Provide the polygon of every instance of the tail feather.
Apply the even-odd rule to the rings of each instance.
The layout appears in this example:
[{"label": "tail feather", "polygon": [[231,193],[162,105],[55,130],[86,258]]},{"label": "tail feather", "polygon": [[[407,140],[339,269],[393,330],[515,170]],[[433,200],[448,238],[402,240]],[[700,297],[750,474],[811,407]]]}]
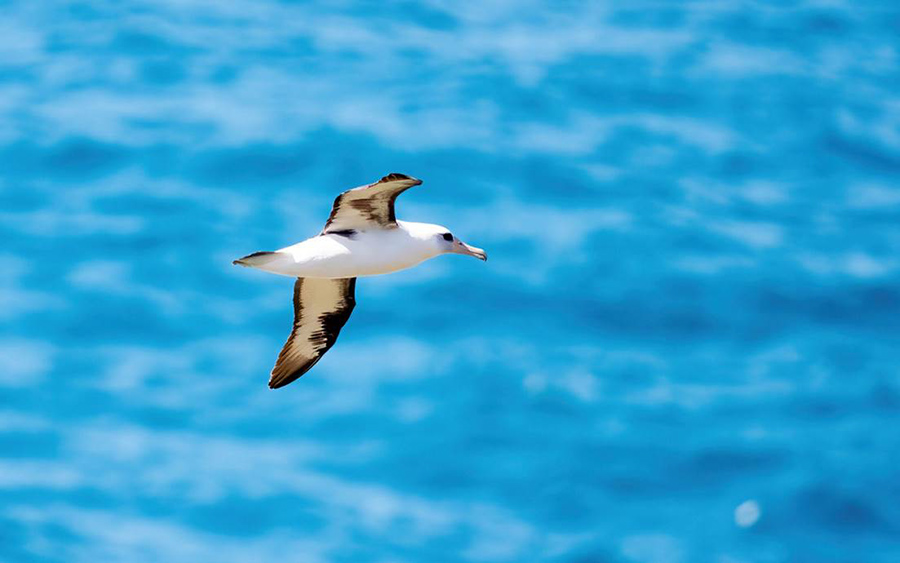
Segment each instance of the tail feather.
[{"label": "tail feather", "polygon": [[247,267],[257,267],[269,262],[275,258],[276,252],[264,251],[260,251],[248,255],[233,261],[233,265],[239,265]]}]

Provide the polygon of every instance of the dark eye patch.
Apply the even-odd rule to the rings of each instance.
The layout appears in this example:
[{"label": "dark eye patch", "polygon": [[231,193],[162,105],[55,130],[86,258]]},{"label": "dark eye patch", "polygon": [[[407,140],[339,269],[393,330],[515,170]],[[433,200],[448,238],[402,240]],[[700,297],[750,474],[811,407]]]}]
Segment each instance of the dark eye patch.
[{"label": "dark eye patch", "polygon": [[441,235],[445,241],[452,241],[453,239],[453,238],[452,234],[448,233],[445,233]]}]

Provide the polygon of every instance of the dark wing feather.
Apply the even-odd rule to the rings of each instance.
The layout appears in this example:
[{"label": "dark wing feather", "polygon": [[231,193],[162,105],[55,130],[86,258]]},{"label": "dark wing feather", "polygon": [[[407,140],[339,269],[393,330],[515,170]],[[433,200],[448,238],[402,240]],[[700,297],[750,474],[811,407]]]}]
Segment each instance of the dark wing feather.
[{"label": "dark wing feather", "polygon": [[323,230],[323,234],[355,230],[365,230],[375,228],[393,228],[397,226],[394,206],[397,196],[409,188],[421,184],[421,180],[397,173],[391,173],[372,184],[352,189],[342,193],[336,198],[329,218]]},{"label": "dark wing feather", "polygon": [[272,370],[269,387],[274,389],[287,385],[301,376],[314,366],[335,342],[341,329],[348,320],[355,305],[355,278],[332,279],[312,278],[297,278],[294,288],[294,322],[293,329],[279,355],[275,366]]}]

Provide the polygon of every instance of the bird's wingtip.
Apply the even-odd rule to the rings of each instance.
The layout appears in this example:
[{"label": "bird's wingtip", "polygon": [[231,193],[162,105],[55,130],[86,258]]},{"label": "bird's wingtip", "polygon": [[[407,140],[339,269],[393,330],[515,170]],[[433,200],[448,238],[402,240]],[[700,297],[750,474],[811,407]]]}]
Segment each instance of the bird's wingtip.
[{"label": "bird's wingtip", "polygon": [[418,185],[422,184],[422,180],[405,174],[401,173],[392,172],[381,178],[378,183],[386,182],[403,181],[409,181],[413,185]]},{"label": "bird's wingtip", "polygon": [[294,381],[294,379],[281,377],[277,379],[274,376],[269,379],[268,385],[269,389],[277,389],[281,388]]}]

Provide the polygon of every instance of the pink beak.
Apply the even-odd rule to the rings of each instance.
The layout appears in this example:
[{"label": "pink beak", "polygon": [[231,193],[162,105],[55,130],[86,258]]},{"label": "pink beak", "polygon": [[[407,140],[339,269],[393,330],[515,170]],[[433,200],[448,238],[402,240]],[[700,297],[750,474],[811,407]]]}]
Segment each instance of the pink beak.
[{"label": "pink beak", "polygon": [[468,245],[465,243],[457,239],[454,243],[453,253],[461,254],[475,257],[483,261],[487,261],[487,253],[482,249]]}]

